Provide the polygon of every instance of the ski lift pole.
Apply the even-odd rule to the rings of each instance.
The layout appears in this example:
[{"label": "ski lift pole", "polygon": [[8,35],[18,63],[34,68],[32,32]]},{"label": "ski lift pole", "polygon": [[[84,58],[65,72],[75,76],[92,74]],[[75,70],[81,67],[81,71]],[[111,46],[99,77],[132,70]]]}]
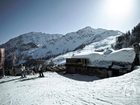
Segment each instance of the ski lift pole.
[{"label": "ski lift pole", "polygon": [[3,70],[3,78],[5,75],[5,71],[3,66],[2,72]]},{"label": "ski lift pole", "polygon": [[5,75],[4,65],[5,59],[5,49],[4,48],[0,48],[1,59],[1,63],[2,73],[3,78]]},{"label": "ski lift pole", "polygon": [[2,55],[3,59],[3,65],[2,63],[3,69],[3,78],[5,75],[5,66],[4,68],[5,63],[4,65],[5,59],[5,49],[3,47],[3,52],[2,50],[3,54],[3,57]]}]

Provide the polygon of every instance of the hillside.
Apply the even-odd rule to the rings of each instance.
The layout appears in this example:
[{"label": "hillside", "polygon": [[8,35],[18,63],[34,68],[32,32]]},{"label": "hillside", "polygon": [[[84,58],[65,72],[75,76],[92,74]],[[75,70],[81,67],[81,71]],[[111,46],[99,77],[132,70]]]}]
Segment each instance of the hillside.
[{"label": "hillside", "polygon": [[107,55],[114,52],[113,48],[112,50],[112,45],[115,44],[116,38],[118,36],[119,36],[121,35],[117,35],[115,36],[110,36],[102,40],[95,42],[92,43],[87,45],[84,47],[75,51],[67,52],[69,53],[62,54],[58,56],[48,60],[45,62],[49,64],[49,62],[53,61],[54,64],[59,65],[64,64],[66,62],[66,58],[70,58],[74,56],[81,55],[89,55],[95,53],[94,57],[95,56],[98,54],[99,55]]},{"label": "hillside", "polygon": [[136,25],[132,30],[127,32],[128,33],[123,34],[120,36],[116,38],[116,43],[114,47],[115,49],[119,49],[133,46],[133,44],[138,43],[140,43],[140,23]]}]

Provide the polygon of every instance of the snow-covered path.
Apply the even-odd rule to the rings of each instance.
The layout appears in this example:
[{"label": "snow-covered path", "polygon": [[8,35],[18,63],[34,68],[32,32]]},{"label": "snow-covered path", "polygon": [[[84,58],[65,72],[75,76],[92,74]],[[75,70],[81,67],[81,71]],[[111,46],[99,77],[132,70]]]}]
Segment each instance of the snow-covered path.
[{"label": "snow-covered path", "polygon": [[132,72],[122,76],[107,79],[99,80],[95,80],[94,81],[95,77],[89,76],[84,76],[76,74],[74,75],[65,75],[65,76],[55,73],[53,73],[49,72],[45,73],[45,78],[40,78],[36,77],[39,75],[31,76],[29,76],[25,79],[20,79],[20,77],[6,77],[2,79],[0,79],[0,105],[140,105],[140,69],[137,69]]}]

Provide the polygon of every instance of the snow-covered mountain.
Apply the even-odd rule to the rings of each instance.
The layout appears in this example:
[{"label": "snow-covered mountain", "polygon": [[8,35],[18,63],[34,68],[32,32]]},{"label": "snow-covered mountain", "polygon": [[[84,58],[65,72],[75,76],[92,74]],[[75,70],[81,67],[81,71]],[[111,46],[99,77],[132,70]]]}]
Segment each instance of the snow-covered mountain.
[{"label": "snow-covered mountain", "polygon": [[[39,32],[33,32],[21,35],[8,41],[8,42],[0,46],[0,47],[4,47],[6,50],[6,58],[9,59],[13,59],[14,56],[16,56],[17,62],[21,61],[26,61],[29,59],[38,59],[42,58],[47,59],[53,56],[58,56],[56,55],[64,54],[71,51],[75,51],[83,48],[87,49],[86,48],[87,45],[91,47],[90,49],[92,49],[94,45],[94,50],[100,47],[107,47],[108,44],[107,44],[111,37],[111,40],[114,40],[116,36],[121,35],[122,33],[118,31],[109,30],[98,28],[100,29],[94,29],[88,26],[75,32],[67,33],[66,35],[56,34],[47,34]],[[109,40],[106,40],[107,39]]]}]

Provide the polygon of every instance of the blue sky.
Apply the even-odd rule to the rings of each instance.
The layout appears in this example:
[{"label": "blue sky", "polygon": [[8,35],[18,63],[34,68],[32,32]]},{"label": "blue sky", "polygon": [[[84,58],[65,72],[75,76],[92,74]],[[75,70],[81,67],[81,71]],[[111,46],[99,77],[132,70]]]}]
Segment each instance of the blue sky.
[{"label": "blue sky", "polygon": [[140,0],[0,0],[0,44],[5,42],[12,38],[24,33],[33,32],[57,33],[64,34],[68,33],[69,32],[76,31],[87,26],[90,26],[94,28],[103,28],[108,29],[119,30],[123,32],[125,32],[130,29],[131,29],[137,24],[140,22],[140,11],[139,13],[140,7]]}]

